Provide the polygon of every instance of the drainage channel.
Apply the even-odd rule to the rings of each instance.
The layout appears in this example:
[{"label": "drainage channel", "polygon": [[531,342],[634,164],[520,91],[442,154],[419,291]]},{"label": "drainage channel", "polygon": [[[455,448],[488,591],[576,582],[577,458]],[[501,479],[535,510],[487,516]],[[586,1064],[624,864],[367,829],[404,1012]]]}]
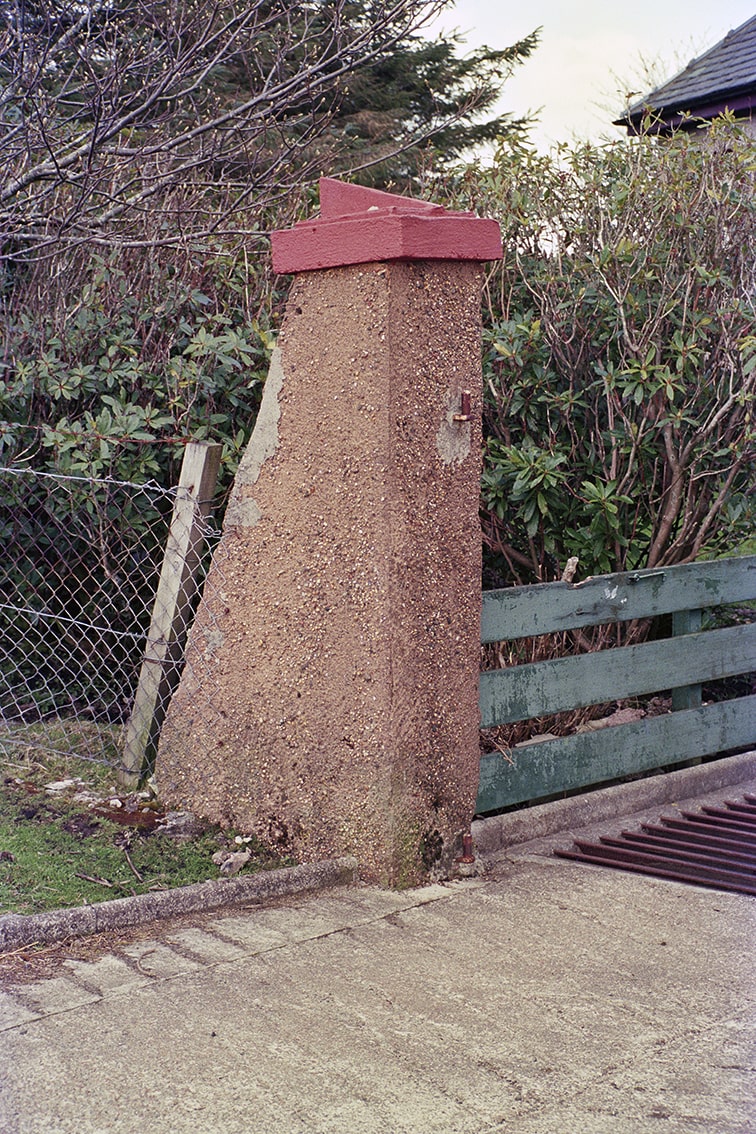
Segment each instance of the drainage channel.
[{"label": "drainage channel", "polygon": [[699,812],[683,811],[673,816],[661,816],[657,824],[643,824],[639,831],[622,831],[619,836],[600,836],[597,843],[576,839],[573,849],[555,849],[555,855],[581,862],[655,876],[745,894],[756,895],[756,795],[746,794],[741,801],[725,801],[721,806],[703,806]]}]

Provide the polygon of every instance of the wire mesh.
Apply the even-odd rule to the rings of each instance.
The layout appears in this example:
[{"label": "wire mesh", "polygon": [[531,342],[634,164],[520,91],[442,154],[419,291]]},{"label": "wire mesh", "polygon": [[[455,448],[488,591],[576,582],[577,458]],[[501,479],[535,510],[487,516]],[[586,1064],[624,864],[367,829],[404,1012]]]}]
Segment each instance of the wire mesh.
[{"label": "wire mesh", "polygon": [[[0,564],[0,755],[25,757],[32,749],[117,765],[140,674],[174,505],[182,489],[166,489],[152,483],[138,485],[113,480],[84,478],[10,468],[0,469],[0,538],[4,552]],[[217,534],[211,520],[203,520],[203,543],[211,548]]]}]

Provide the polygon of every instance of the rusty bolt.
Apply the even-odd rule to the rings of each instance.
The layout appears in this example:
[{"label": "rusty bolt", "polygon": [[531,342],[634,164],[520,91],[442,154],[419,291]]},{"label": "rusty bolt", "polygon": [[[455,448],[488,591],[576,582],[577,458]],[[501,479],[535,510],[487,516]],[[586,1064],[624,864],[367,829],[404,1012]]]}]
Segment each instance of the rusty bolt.
[{"label": "rusty bolt", "polygon": [[461,393],[461,412],[453,415],[453,421],[460,422],[468,422],[472,420],[471,407],[471,391],[464,389]]},{"label": "rusty bolt", "polygon": [[463,848],[462,855],[455,860],[457,863],[468,864],[475,864],[475,857],[472,850],[472,836],[469,832],[468,834],[463,835]]}]

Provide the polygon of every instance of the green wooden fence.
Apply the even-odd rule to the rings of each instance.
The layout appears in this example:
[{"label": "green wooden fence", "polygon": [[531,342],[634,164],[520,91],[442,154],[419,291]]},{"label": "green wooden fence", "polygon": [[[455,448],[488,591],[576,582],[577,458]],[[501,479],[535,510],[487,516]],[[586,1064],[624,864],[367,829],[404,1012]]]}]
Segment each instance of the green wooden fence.
[{"label": "green wooden fence", "polygon": [[756,694],[707,705],[701,704],[701,683],[756,671],[756,622],[702,631],[702,613],[709,608],[756,600],[756,555],[596,577],[579,584],[554,583],[484,592],[480,638],[484,644],[666,614],[672,614],[672,635],[669,639],[485,672],[480,675],[481,726],[485,728],[600,703],[672,690],[673,713],[513,749],[505,755],[498,752],[482,756],[477,811],[482,813],[662,766],[667,767],[706,755],[756,744]]}]

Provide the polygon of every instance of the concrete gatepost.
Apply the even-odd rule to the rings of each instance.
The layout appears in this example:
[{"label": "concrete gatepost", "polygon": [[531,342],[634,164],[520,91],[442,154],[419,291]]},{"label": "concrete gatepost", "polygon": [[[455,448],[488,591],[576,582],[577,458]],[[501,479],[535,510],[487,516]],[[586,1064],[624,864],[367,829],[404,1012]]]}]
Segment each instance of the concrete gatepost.
[{"label": "concrete gatepost", "polygon": [[498,224],[439,207],[325,179],[321,183],[321,218],[272,235],[275,270],[296,274],[253,435],[241,464],[188,649],[188,663],[164,724],[157,764],[158,789],[166,803],[258,835],[264,842],[307,861],[351,852],[367,880],[400,887],[450,873],[473,815],[479,775],[478,694],[481,544],[479,521],[481,370],[481,263],[502,254]]}]

